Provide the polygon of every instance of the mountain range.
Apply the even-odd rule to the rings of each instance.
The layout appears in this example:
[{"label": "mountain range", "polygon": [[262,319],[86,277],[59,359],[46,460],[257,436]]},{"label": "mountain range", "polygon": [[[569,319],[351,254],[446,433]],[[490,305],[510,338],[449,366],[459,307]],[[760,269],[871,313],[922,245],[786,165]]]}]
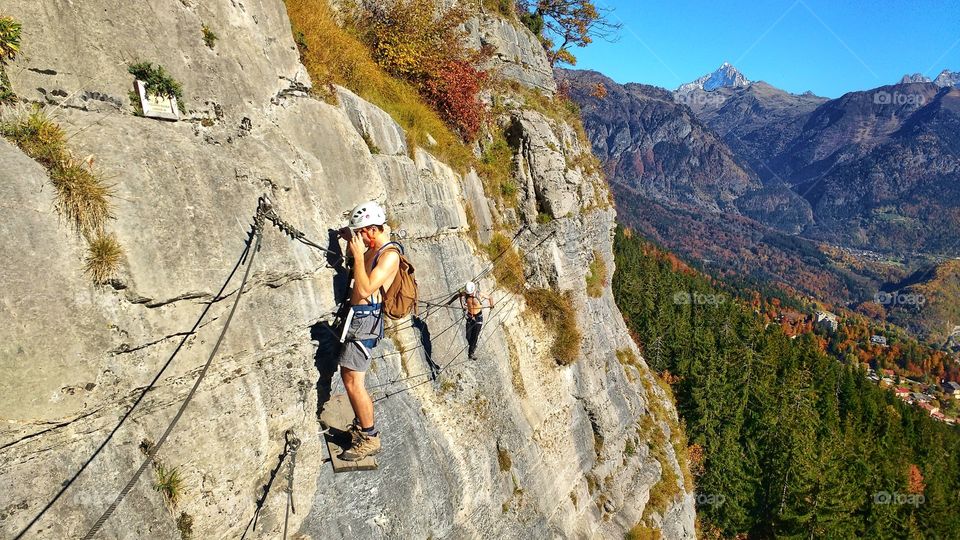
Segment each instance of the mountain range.
[{"label": "mountain range", "polygon": [[902,77],[900,81],[901,84],[914,83],[929,83],[931,82],[939,87],[957,87],[960,83],[960,72],[955,72],[948,70],[943,70],[934,80],[920,73],[907,74]]},{"label": "mountain range", "polygon": [[[559,74],[580,108],[594,151],[604,164],[623,219],[669,248],[727,271],[750,274],[832,303],[878,312],[873,298],[916,273],[933,276],[935,266],[960,247],[960,88],[956,87],[957,73],[945,70],[933,82],[916,76],[904,82],[827,99],[810,93],[794,94],[746,77],[726,62],[719,69],[673,91],[640,84],[621,85],[593,71],[564,71]],[[959,321],[922,319],[918,332],[942,340]],[[599,83],[607,89],[605,98],[592,91]],[[878,307],[884,317],[889,306]]]}]

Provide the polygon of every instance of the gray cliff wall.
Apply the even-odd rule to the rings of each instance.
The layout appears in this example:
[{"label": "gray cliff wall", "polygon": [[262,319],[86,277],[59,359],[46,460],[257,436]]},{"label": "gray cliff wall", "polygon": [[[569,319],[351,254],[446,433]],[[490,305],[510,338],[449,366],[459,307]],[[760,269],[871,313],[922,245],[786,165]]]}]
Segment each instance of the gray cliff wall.
[{"label": "gray cliff wall", "polygon": [[[29,102],[45,103],[78,155],[89,155],[115,189],[113,230],[125,249],[121,275],[113,286],[95,287],[83,273],[84,245],[56,215],[47,172],[8,141],[0,140],[1,282],[0,396],[0,538],[20,531],[95,449],[166,360],[230,272],[242,250],[258,195],[269,194],[281,215],[319,241],[345,222],[344,212],[366,198],[385,200],[418,272],[422,299],[442,296],[485,268],[487,261],[468,236],[467,205],[487,238],[494,221],[475,174],[460,175],[422,149],[409,158],[403,133],[384,112],[341,88],[337,107],[308,96],[310,81],[297,56],[283,2],[154,0],[125,8],[100,0],[20,2],[0,0],[0,11],[24,22],[23,55],[8,70],[15,92]],[[194,517],[194,538],[241,537],[282,451],[285,430],[294,430],[304,443],[298,454],[290,528],[312,538],[386,537],[619,537],[637,521],[662,471],[635,427],[657,401],[676,419],[668,399],[630,382],[614,351],[633,346],[608,286],[600,298],[587,297],[583,280],[595,249],[612,269],[611,234],[615,216],[597,179],[563,167],[564,156],[580,152],[569,128],[526,109],[508,114],[520,137],[521,212],[510,219],[531,224],[517,241],[534,285],[572,291],[584,339],[580,359],[570,367],[558,367],[551,357],[549,332],[520,296],[505,295],[489,277],[481,285],[500,299],[501,309],[488,321],[479,361],[462,362],[464,341],[458,312],[442,311],[428,319],[434,361],[451,364],[437,384],[420,384],[427,363],[418,332],[409,328],[394,331],[368,376],[386,446],[377,472],[332,475],[318,431],[317,400],[326,396],[324,323],[335,308],[335,274],[321,253],[289,240],[269,226],[229,334],[191,406],[157,457],[184,475],[183,498],[175,513],[165,507],[149,469],[101,532],[103,538],[179,538],[175,519],[182,511]],[[84,534],[139,465],[143,440],[156,441],[190,389],[229,311],[238,281],[234,281],[160,381],[105,449],[26,537],[71,538]],[[173,124],[133,116],[127,97],[132,82],[125,65],[134,58],[160,63],[184,85],[188,118]],[[283,529],[286,477],[278,473],[251,538],[277,538]],[[661,519],[666,538],[693,538],[693,495],[687,492]],[[200,24],[209,23],[221,37],[213,51],[202,43]],[[559,218],[541,226],[535,219],[544,210]],[[371,154],[361,132],[373,140],[382,153]],[[536,73],[529,75],[532,86],[550,86]],[[639,448],[633,456],[623,453],[628,438]],[[668,444],[669,465],[683,475]],[[664,431],[673,423],[655,418]]]}]

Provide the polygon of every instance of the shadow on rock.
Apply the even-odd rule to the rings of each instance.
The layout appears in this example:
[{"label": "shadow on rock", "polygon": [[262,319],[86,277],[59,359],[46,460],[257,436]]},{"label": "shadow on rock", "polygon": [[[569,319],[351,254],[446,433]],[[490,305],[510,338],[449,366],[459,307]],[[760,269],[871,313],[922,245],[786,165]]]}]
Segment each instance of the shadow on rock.
[{"label": "shadow on rock", "polygon": [[334,376],[338,369],[338,358],[342,345],[339,341],[341,326],[346,310],[349,309],[348,302],[350,275],[344,264],[345,260],[338,239],[338,231],[329,229],[328,234],[327,259],[328,265],[336,271],[332,279],[331,286],[334,292],[334,297],[338,307],[333,321],[321,321],[310,327],[311,339],[318,342],[318,346],[315,356],[315,365],[319,374],[317,385],[317,417],[319,418],[324,406],[330,399]]},{"label": "shadow on rock", "polygon": [[432,354],[433,352],[432,343],[432,339],[429,328],[425,321],[414,315],[411,319],[411,326],[418,331],[422,348],[428,365],[431,371],[431,379],[436,380],[437,376],[441,369],[433,360]]}]

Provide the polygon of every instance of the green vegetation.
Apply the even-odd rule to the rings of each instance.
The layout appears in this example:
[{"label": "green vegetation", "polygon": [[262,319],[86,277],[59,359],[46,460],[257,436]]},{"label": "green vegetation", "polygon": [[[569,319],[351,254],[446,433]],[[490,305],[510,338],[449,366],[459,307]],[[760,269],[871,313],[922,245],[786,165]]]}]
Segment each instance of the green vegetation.
[{"label": "green vegetation", "polygon": [[576,65],[576,59],[570,50],[574,47],[585,47],[596,38],[615,40],[621,24],[610,22],[608,17],[612,11],[601,3],[599,9],[593,0],[518,0],[521,21],[541,40],[552,66],[558,63]]},{"label": "green vegetation", "polygon": [[369,3],[353,11],[356,20],[350,25],[357,35],[369,46],[375,61],[388,72],[409,82],[451,128],[457,131],[464,140],[475,141],[485,118],[484,106],[479,99],[479,94],[487,79],[487,73],[478,68],[491,53],[490,49],[484,48],[479,52],[469,50],[465,44],[467,36],[463,26],[473,13],[465,6],[450,6],[439,0],[396,0],[382,4]]},{"label": "green vegetation", "polygon": [[572,364],[579,356],[582,336],[577,324],[576,313],[573,304],[572,294],[568,292],[564,294],[551,289],[533,289],[524,291],[524,296],[529,307],[541,316],[553,335],[553,343],[551,347],[551,353],[558,364],[564,366]]},{"label": "green vegetation", "polygon": [[106,222],[112,218],[110,199],[112,193],[98,173],[93,169],[93,157],[83,160],[76,159],[67,147],[67,138],[62,129],[45,114],[41,108],[37,107],[28,114],[15,121],[0,123],[0,134],[16,144],[21,150],[46,168],[54,189],[54,207],[59,215],[70,223],[76,233],[87,241],[87,249],[84,270],[97,285],[106,283],[117,274],[123,256],[123,251],[115,235],[105,232]]},{"label": "green vegetation", "polygon": [[113,194],[92,167],[92,160],[84,161],[75,158],[67,147],[65,132],[40,109],[35,107],[32,112],[14,121],[0,123],[0,134],[12,141],[26,154],[37,161],[47,169],[55,190],[55,207],[59,214],[71,224],[77,233],[90,240],[101,234],[108,219],[112,218],[109,197]]},{"label": "green vegetation", "polygon": [[167,506],[171,509],[175,508],[181,499],[183,492],[183,480],[177,468],[169,468],[159,462],[155,466],[156,479],[153,486],[154,490],[162,495]]},{"label": "green vegetation", "polygon": [[85,271],[96,284],[105,284],[117,274],[124,251],[113,233],[108,234],[100,234],[89,242],[85,263]]},{"label": "green vegetation", "polygon": [[372,138],[368,133],[364,132],[362,134],[362,138],[367,146],[370,153],[374,155],[381,154],[381,150],[379,148],[375,143]]},{"label": "green vegetation", "polygon": [[488,257],[492,260],[499,259],[494,262],[493,273],[499,286],[515,294],[523,293],[526,283],[526,279],[523,262],[509,238],[498,232],[493,235],[491,241],[486,247]]},{"label": "green vegetation", "polygon": [[[128,66],[128,72],[144,83],[147,93],[154,96],[176,98],[178,107],[181,113],[186,113],[181,84],[165,71],[161,65],[154,66],[148,62],[139,62]],[[135,92],[131,98],[134,103],[135,110],[139,108],[139,99],[133,99]]]},{"label": "green vegetation", "polygon": [[642,524],[638,524],[625,534],[625,540],[661,540],[661,534],[659,529],[652,528]]},{"label": "green vegetation", "polygon": [[[824,350],[824,343],[816,335],[804,334],[792,339],[780,328],[721,290],[714,281],[687,268],[671,255],[620,229],[615,240],[616,271],[612,280],[615,297],[650,366],[671,383],[698,471],[697,492],[711,502],[699,502],[698,513],[707,537],[878,538],[948,538],[960,531],[960,515],[954,510],[960,486],[960,437],[954,428],[931,420],[926,414],[902,404],[895,396],[871,383],[857,365],[847,365]],[[679,438],[669,441],[681,458],[686,441]]]},{"label": "green vegetation", "polygon": [[589,271],[586,277],[587,292],[588,296],[596,298],[600,297],[607,284],[607,268],[602,255],[599,251],[594,250],[593,254],[593,258],[589,266]]},{"label": "green vegetation", "polygon": [[21,32],[22,28],[21,24],[9,16],[0,16],[0,62],[4,62],[8,60],[14,60],[20,51]]},{"label": "green vegetation", "polygon": [[16,102],[16,97],[12,90],[11,85],[5,70],[5,66],[8,61],[14,60],[20,51],[21,29],[21,24],[15,21],[12,17],[6,16],[0,16],[0,104]]},{"label": "green vegetation", "polygon": [[[286,5],[300,51],[301,58],[322,97],[335,99],[332,85],[337,84],[347,88],[386,111],[406,131],[411,152],[417,147],[427,148],[440,159],[460,170],[465,170],[475,161],[472,153],[459,137],[423,99],[414,85],[393,76],[376,61],[368,46],[359,36],[359,31],[341,27],[337,22],[327,0],[286,0]],[[430,144],[427,137],[432,137],[437,144]]]},{"label": "green vegetation", "polygon": [[517,12],[514,0],[482,0],[482,4],[487,12],[497,14],[507,20],[516,20]]},{"label": "green vegetation", "polygon": [[516,208],[518,204],[517,187],[514,177],[514,150],[509,144],[503,131],[498,129],[491,133],[492,141],[483,148],[483,152],[476,166],[477,171],[484,184],[485,193],[492,195],[496,202],[505,207]]},{"label": "green vegetation", "polygon": [[203,24],[201,28],[204,43],[212,50],[215,46],[216,42],[219,38],[210,28],[207,24]]}]

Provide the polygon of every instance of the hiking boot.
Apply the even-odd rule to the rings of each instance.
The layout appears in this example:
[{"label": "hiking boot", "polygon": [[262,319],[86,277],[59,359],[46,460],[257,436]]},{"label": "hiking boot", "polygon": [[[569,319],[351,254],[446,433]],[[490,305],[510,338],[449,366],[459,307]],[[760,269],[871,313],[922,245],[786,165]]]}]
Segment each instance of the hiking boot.
[{"label": "hiking boot", "polygon": [[381,444],[379,434],[371,436],[366,434],[358,430],[358,435],[351,447],[340,454],[339,459],[346,461],[358,461],[370,456],[377,454],[381,449]]},{"label": "hiking boot", "polygon": [[359,442],[360,432],[361,430],[359,420],[355,418],[351,424],[347,427],[346,433],[350,436],[351,442],[351,446],[355,445]]}]

